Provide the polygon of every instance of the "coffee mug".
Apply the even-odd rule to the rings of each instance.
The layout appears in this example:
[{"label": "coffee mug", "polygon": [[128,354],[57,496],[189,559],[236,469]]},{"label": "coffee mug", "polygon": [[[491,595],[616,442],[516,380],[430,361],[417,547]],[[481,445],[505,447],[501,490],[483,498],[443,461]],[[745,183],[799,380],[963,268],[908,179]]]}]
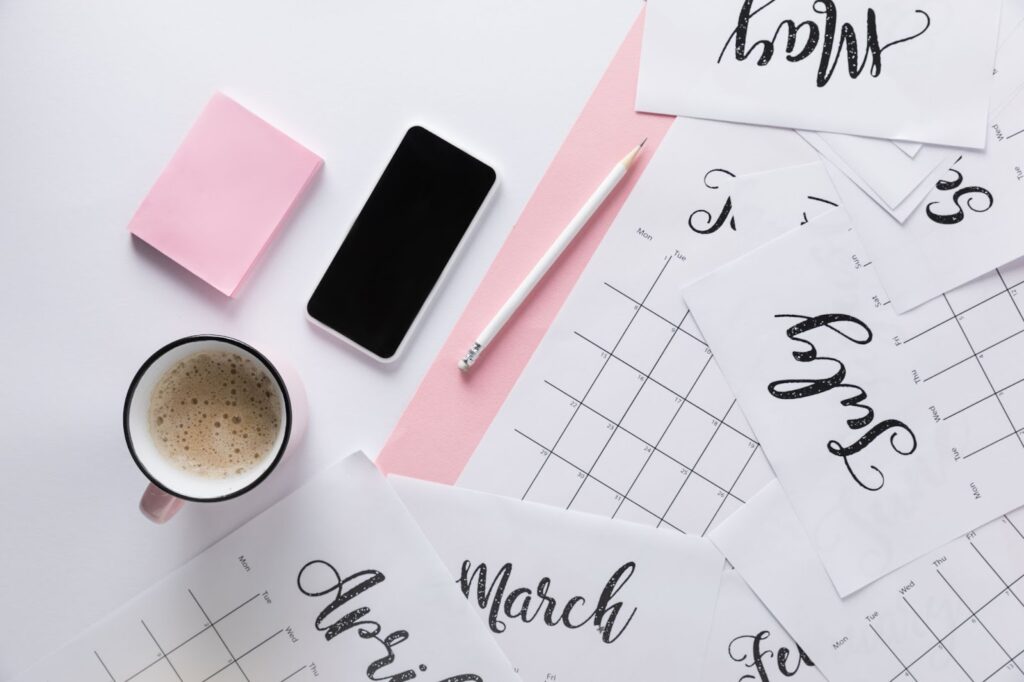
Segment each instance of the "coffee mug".
[{"label": "coffee mug", "polygon": [[[305,428],[307,417],[305,393],[296,373],[278,358],[273,362],[264,354],[244,342],[228,337],[213,335],[195,335],[179,339],[164,346],[149,357],[137,372],[128,389],[123,410],[123,428],[128,449],[135,463],[150,482],[140,501],[140,509],[145,516],[156,523],[164,523],[180,510],[186,501],[201,502],[216,502],[235,498],[251,490],[264,481],[288,453],[293,451]],[[205,475],[202,471],[188,471],[159,450],[150,422],[150,409],[157,387],[168,371],[197,354],[228,352],[262,370],[270,380],[266,395],[278,411],[275,432],[264,436],[269,443],[267,453],[250,466],[222,476]]]}]

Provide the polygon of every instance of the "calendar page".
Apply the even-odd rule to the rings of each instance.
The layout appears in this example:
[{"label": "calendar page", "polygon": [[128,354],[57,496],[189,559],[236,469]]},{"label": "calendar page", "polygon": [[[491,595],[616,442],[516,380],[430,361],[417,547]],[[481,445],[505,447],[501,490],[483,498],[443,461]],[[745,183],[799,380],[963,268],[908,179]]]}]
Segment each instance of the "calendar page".
[{"label": "calendar page", "polygon": [[681,287],[835,204],[812,191],[799,198],[800,211],[785,203],[793,219],[770,223],[748,220],[734,208],[732,190],[738,178],[770,170],[818,164],[816,154],[792,131],[709,121],[677,119],[460,477],[458,485],[700,535],[724,519],[773,477],[757,441],[684,304]]},{"label": "calendar page", "polygon": [[453,585],[442,563],[381,474],[364,455],[352,455],[205,552],[20,678],[20,682],[305,682],[316,680],[422,680],[426,682],[512,682],[517,679],[509,662]]},{"label": "calendar page", "polygon": [[1024,511],[1017,510],[930,552],[919,559],[845,599],[838,598],[808,538],[780,486],[773,482],[743,509],[716,530],[711,536],[772,613],[794,638],[830,682],[857,682],[887,680],[894,682],[972,680],[994,682],[1016,682],[1024,676],[1024,531]]},{"label": "calendar page", "polygon": [[701,670],[725,560],[709,540],[640,526],[451,486],[392,476],[389,480],[447,566],[456,590],[469,602],[511,660],[523,682],[581,682],[690,679],[685,672]]}]

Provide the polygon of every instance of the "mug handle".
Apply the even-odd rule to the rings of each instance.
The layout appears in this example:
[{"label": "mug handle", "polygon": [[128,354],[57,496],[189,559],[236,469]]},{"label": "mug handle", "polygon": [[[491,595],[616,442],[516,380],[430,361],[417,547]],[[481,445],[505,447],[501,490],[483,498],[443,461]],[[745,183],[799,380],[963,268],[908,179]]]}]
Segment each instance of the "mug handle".
[{"label": "mug handle", "polygon": [[139,503],[139,507],[142,514],[155,523],[162,524],[171,519],[184,505],[185,501],[160,489],[151,483],[145,491]]}]

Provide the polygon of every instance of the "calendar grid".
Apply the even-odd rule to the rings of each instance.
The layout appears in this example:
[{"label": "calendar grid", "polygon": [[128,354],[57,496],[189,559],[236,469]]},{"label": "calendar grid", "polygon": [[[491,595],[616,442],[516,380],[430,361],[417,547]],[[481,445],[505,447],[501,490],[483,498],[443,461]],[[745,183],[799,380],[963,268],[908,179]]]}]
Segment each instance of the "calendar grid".
[{"label": "calendar grid", "polygon": [[[566,459],[553,450],[548,450],[550,455],[555,457],[566,464],[572,467],[582,474],[587,473],[572,462]],[[523,432],[516,430],[517,433],[525,438],[535,445],[546,449],[546,447]],[[623,495],[621,493],[599,479],[593,478],[598,483],[617,495]],[[652,511],[645,508],[638,504],[642,509],[653,516],[658,516]],[[682,529],[677,528],[666,522],[667,525],[680,532],[685,533]]]},{"label": "calendar grid", "polygon": [[711,435],[697,459],[693,467],[689,468],[683,480],[668,507],[659,520],[658,527],[665,523],[665,518],[668,510],[675,504],[693,473],[694,470],[706,453],[717,435],[725,419],[734,406],[736,401],[734,399],[720,421],[717,422]]},{"label": "calendar grid", "polygon": [[[242,675],[246,682],[250,682],[248,675],[246,674],[239,661],[225,641],[222,635],[217,629],[216,625],[199,602],[190,588],[188,592],[190,596],[202,613],[204,617],[210,623],[210,627],[220,641],[231,658],[233,663]],[[218,673],[232,664],[229,665],[217,671]]]},{"label": "calendar grid", "polygon": [[[571,410],[547,442],[529,433],[530,428],[512,427],[514,432],[540,450],[544,456],[520,496],[528,500],[555,461],[559,463],[557,469],[576,472],[575,483],[566,483],[567,473],[559,474],[565,497],[558,504],[575,509],[586,491],[592,498],[601,489],[615,498],[604,512],[613,519],[626,513],[628,504],[631,518],[656,526],[665,526],[684,533],[704,534],[731,509],[744,503],[744,493],[736,487],[756,457],[763,457],[759,444],[750,434],[734,400],[714,362],[712,353],[691,323],[689,311],[681,306],[677,316],[663,312],[652,298],[661,284],[671,283],[672,255],[665,256],[654,277],[643,285],[643,294],[632,295],[611,282],[601,282],[610,295],[609,306],[628,305],[622,327],[609,334],[605,344],[576,329],[570,334],[601,355],[594,372],[573,391],[550,379],[542,379],[542,384],[570,401]],[[620,401],[610,414],[592,395],[607,372],[631,372],[637,383],[616,388]],[[696,373],[681,386],[672,386],[662,362],[675,342],[685,341],[688,363]],[[710,433],[686,434],[686,449],[697,448],[688,457],[676,456],[665,440],[677,425],[684,432],[695,419],[705,419]],[[610,452],[620,436],[639,450],[630,465],[608,481],[601,472],[608,456],[618,463],[623,454]],[[647,408],[639,403],[647,390],[656,392],[664,413],[657,422],[639,432],[629,422]],[[573,429],[594,429],[591,456],[582,458],[563,452],[567,435]],[[633,361],[620,347],[631,334],[634,340],[660,323],[663,331],[643,340],[647,360]],[[720,468],[708,463],[721,455],[712,452],[715,442],[729,431],[729,465]],[[716,388],[713,394],[729,398],[715,407],[704,406],[694,392],[703,382]],[[662,475],[666,467],[673,468],[656,493],[651,493],[652,481]],[[680,427],[677,422],[685,412],[690,420]]]},{"label": "calendar grid", "polygon": [[[699,374],[686,395],[681,394],[650,376],[624,359],[605,349],[601,346],[578,332],[574,332],[576,336],[590,344],[600,351],[607,354],[613,359],[617,360],[627,367],[639,374],[643,374],[651,383],[668,392],[684,403],[688,404],[711,418],[721,421],[718,417],[688,398],[700,378]],[[755,440],[751,435],[727,423],[723,423],[726,428],[751,441]],[[712,363],[713,356],[708,352],[705,368]],[[692,335],[686,334],[692,338],[697,339]],[[706,346],[703,341],[697,341]],[[550,382],[544,382],[553,386]]]},{"label": "calendar grid", "polygon": [[[619,502],[613,515],[613,519],[619,513],[625,500],[629,495],[640,478],[653,456],[659,449],[663,440],[682,409],[683,405],[688,403],[689,397],[700,378],[703,375],[711,361],[710,354],[701,369],[687,391],[686,396],[676,396],[681,398],[669,424],[663,430],[657,442],[652,450],[648,455],[636,476],[633,479],[623,498]],[[664,516],[661,515],[659,523],[665,523]]]},{"label": "calendar grid", "polygon": [[[957,325],[969,347],[982,375],[985,379],[993,393],[988,397],[995,397],[1009,424],[1012,430],[1012,435],[1016,434],[1018,440],[1022,448],[1024,448],[1024,438],[1022,438],[1009,412],[1000,396],[1000,391],[997,391],[988,372],[978,356],[978,352],[974,350],[973,344],[960,319],[956,316]],[[942,298],[946,303],[950,310],[955,316],[955,311],[950,303],[947,295],[943,294]]]},{"label": "calendar grid", "polygon": [[146,624],[144,620],[140,620],[141,624],[160,652],[160,659],[168,664],[171,670],[179,681],[183,682],[180,674],[175,667],[172,661],[168,657],[166,653],[150,629]]},{"label": "calendar grid", "polygon": [[98,652],[94,651],[93,653],[111,681],[112,682],[116,682],[116,680],[106,664],[100,656]]},{"label": "calendar grid", "polygon": [[656,311],[648,307],[642,302],[638,301],[616,287],[606,281],[604,285],[635,305],[657,317],[666,323],[673,327],[673,333],[683,333],[698,343],[706,347],[707,345],[705,340],[683,329],[681,325],[685,322],[690,312],[687,310],[682,321],[678,324],[660,314]]},{"label": "calendar grid", "polygon": [[[640,372],[643,376],[642,382],[640,387],[634,395],[626,409],[625,414],[632,408],[643,390],[644,386],[651,380],[650,374],[653,373],[662,359],[676,333],[679,331],[681,324],[685,322],[686,317],[690,314],[687,310],[679,324],[673,324],[673,328],[669,339],[662,348],[650,372],[646,373]],[[592,477],[594,468],[600,460],[612,438],[616,430],[622,429],[621,420],[613,422],[614,428],[612,433],[605,445],[598,454],[587,473],[587,477]],[[666,262],[658,276],[655,280],[644,301],[636,302],[637,308],[636,313],[638,314],[641,309],[649,310],[645,305],[646,299],[654,289],[663,274],[667,268],[670,261],[666,260]],[[570,502],[570,506],[575,500],[583,486],[582,482]],[[615,348],[607,353],[609,360],[615,357]],[[624,338],[629,329],[628,324],[620,338],[620,344],[622,338]]]},{"label": "calendar grid", "polygon": [[[681,466],[687,466],[669,454],[660,450],[658,444],[649,442],[640,436],[618,424],[618,429],[634,438],[645,446],[652,449],[651,454],[658,453],[672,460]],[[712,480],[697,473],[690,469],[691,473],[701,479],[742,503],[745,501],[735,495],[732,495],[727,488],[721,486]],[[581,403],[581,405],[597,416],[611,423],[617,423],[588,405]],[[574,401],[581,402],[567,392],[551,383],[546,381],[545,383],[569,398]],[[534,443],[543,447],[543,445],[531,439]],[[720,421],[720,426],[724,424]],[[579,469],[585,473],[585,470]],[[552,449],[547,450],[554,452]]]},{"label": "calendar grid", "polygon": [[917,682],[916,678],[910,670],[908,666],[895,651],[891,646],[882,636],[874,626],[875,625],[869,623],[868,626],[870,629],[892,655],[901,667],[901,671],[889,681],[891,682],[902,676],[909,676],[913,681]]},{"label": "calendar grid", "polygon": [[[141,618],[139,622],[159,653],[156,658],[127,676],[121,678],[120,682],[131,682],[148,672],[161,663],[165,663],[179,682],[210,682],[230,668],[236,668],[241,677],[248,682],[252,682],[250,676],[242,666],[242,660],[284,633],[285,629],[279,629],[236,656],[217,626],[234,614],[258,599],[261,595],[255,594],[232,608],[215,619],[211,618],[192,590],[188,588],[187,593],[203,617],[204,625],[172,647],[167,648],[159,641],[146,621]],[[186,680],[171,659],[172,655],[180,651],[206,632],[213,632],[229,658],[226,663],[204,676]],[[99,652],[94,650],[94,656],[111,682],[119,682],[108,664],[101,656]],[[302,672],[308,669],[309,665],[304,665],[284,678],[274,682],[284,682],[295,677]]]},{"label": "calendar grid", "polygon": [[[561,441],[579,410],[595,385],[611,359],[611,354],[607,354],[601,367],[596,374],[594,378],[581,400],[577,402],[572,414],[550,450],[554,450],[558,448]],[[666,260],[643,300],[635,309],[629,323],[620,335],[612,351],[616,349],[628,331],[630,326],[635,320],[642,306],[646,301],[669,265],[669,261]],[[523,495],[523,500],[529,494],[530,490],[536,482],[543,470],[547,460],[546,458]]]},{"label": "calendar grid", "polygon": [[[966,345],[966,351],[951,358],[933,371],[927,372],[921,383],[934,385],[953,373],[965,372],[971,364],[976,368],[977,376],[983,383],[985,390],[944,410],[941,417],[942,421],[971,419],[971,414],[981,409],[992,400],[998,408],[1002,426],[991,423],[975,431],[990,436],[983,442],[972,443],[960,457],[965,460],[987,451],[1013,438],[1024,454],[1024,413],[1008,404],[1005,394],[1024,385],[1024,375],[1004,375],[996,368],[987,368],[985,360],[987,354],[1002,352],[1024,339],[1024,313],[1018,300],[1018,292],[1024,280],[1011,279],[1006,276],[1006,269],[1018,267],[1018,262],[995,271],[971,284],[943,295],[928,305],[942,306],[943,314],[934,322],[907,338],[902,344],[928,344],[934,335],[942,335],[951,322],[958,338]],[[998,317],[988,318],[987,325],[995,329],[997,324],[1006,327],[994,338],[974,338],[978,334],[967,327],[964,320],[973,316],[994,315],[998,305]],[[973,285],[990,287],[983,296],[963,305],[955,305],[953,298]],[[951,353],[944,348],[937,346],[932,349],[932,353]]]},{"label": "calendar grid", "polygon": [[[936,641],[935,646],[941,647],[944,639],[938,636],[927,622],[913,606],[906,597],[903,597],[903,602],[924,626]],[[966,671],[961,663],[954,654],[950,652],[948,648],[943,647],[943,650],[948,654],[951,659],[967,678],[971,679],[970,675]]]},{"label": "calendar grid", "polygon": [[[938,566],[934,569],[941,582],[966,610],[968,614],[957,622],[941,636],[906,595],[899,597],[902,603],[924,627],[935,641],[913,659],[905,660],[897,653],[896,648],[869,622],[868,626],[899,664],[899,671],[891,678],[890,682],[903,678],[918,680],[912,669],[927,657],[937,651],[948,657],[963,673],[969,682],[986,682],[1007,667],[1013,667],[1024,675],[1016,660],[1024,656],[1024,650],[1013,652],[1009,651],[985,622],[989,618],[981,614],[1002,596],[1010,595],[1019,607],[1019,616],[1024,620],[1024,602],[1016,589],[1018,584],[1024,584],[1024,573],[1009,581],[1003,577],[973,539],[973,533],[967,536],[967,541],[984,570],[989,571],[999,582],[999,590],[975,608],[971,607],[961,590],[957,589],[952,580]],[[992,672],[983,677],[972,676],[950,646],[950,639],[968,625],[978,625],[984,632],[986,637],[998,648],[1004,658]],[[1008,525],[1024,543],[1024,535],[1010,517],[1005,516],[998,520]]]}]

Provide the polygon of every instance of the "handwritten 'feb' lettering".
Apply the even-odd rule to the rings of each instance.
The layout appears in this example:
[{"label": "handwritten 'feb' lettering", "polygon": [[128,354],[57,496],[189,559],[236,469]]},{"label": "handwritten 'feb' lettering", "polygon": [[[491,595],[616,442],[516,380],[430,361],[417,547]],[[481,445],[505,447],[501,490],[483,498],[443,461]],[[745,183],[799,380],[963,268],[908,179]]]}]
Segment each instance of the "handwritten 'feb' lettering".
[{"label": "handwritten 'feb' lettering", "polygon": [[[849,458],[867,447],[880,436],[890,431],[889,441],[893,451],[905,456],[913,453],[917,446],[916,436],[906,424],[896,419],[886,419],[872,426],[875,414],[873,409],[864,403],[868,394],[858,385],[845,383],[847,371],[845,365],[839,359],[819,355],[814,344],[801,336],[815,329],[825,328],[845,339],[859,345],[869,344],[873,338],[872,331],[865,323],[853,316],[839,313],[811,317],[800,315],[776,315],[775,318],[792,318],[801,320],[788,328],[786,333],[789,338],[806,346],[807,350],[792,352],[793,358],[802,363],[811,363],[817,361],[830,362],[836,364],[836,370],[830,377],[819,379],[790,379],[771,382],[768,386],[768,391],[773,397],[786,400],[804,398],[820,394],[833,389],[852,389],[855,394],[839,401],[845,407],[855,407],[865,411],[862,416],[846,420],[850,430],[859,430],[870,426],[869,430],[847,447],[836,440],[830,440],[827,445],[829,452],[842,459],[851,477],[863,488],[873,491],[879,490],[884,486],[885,476],[874,464],[869,467],[878,475],[878,485],[866,484],[853,469]],[[909,449],[901,449],[896,442],[900,433],[910,437]],[[838,324],[851,325],[849,334],[839,329]]]},{"label": "handwritten 'feb' lettering", "polygon": [[[813,663],[803,650],[797,647],[798,658],[791,668],[789,663],[791,651],[786,647],[779,647],[775,653],[769,648],[763,648],[764,642],[770,638],[770,631],[763,630],[755,635],[742,635],[735,638],[729,643],[728,652],[731,659],[755,670],[758,676],[746,675],[740,678],[740,682],[756,679],[760,682],[772,682],[764,659],[774,655],[779,672],[785,677],[791,677],[797,674],[803,664],[814,668]],[[750,643],[750,654],[737,652],[742,650],[742,645]]]},{"label": "handwritten 'feb' lettering", "polygon": [[[635,563],[629,562],[617,569],[609,579],[600,596],[596,607],[582,615],[573,614],[575,609],[585,607],[587,601],[581,596],[574,596],[567,600],[559,613],[557,600],[548,594],[551,584],[550,578],[544,577],[539,581],[535,591],[524,587],[514,589],[506,594],[513,568],[511,563],[504,564],[488,585],[488,567],[484,562],[474,567],[472,561],[466,560],[462,565],[459,583],[464,595],[469,598],[475,581],[476,585],[475,595],[478,606],[482,609],[489,608],[489,626],[492,631],[499,634],[506,630],[507,624],[501,619],[501,615],[528,623],[533,622],[543,611],[543,622],[550,626],[562,625],[570,629],[577,629],[591,623],[599,629],[603,643],[613,644],[627,629],[636,613],[635,607],[620,628],[616,631],[616,621],[623,606],[622,602],[610,603],[616,594],[626,585],[635,570]],[[535,601],[536,607],[531,610],[531,605]]]},{"label": "handwritten 'feb' lettering", "polygon": [[[914,11],[924,17],[925,25],[918,33],[881,45],[878,33],[876,12],[871,8],[867,9],[866,50],[861,59],[856,32],[852,25],[845,22],[839,28],[837,7],[833,0],[813,0],[812,11],[824,16],[824,26],[820,28],[817,22],[808,20],[797,23],[791,19],[781,21],[769,39],[761,39],[747,45],[752,19],[778,0],[767,0],[757,9],[753,8],[754,0],[744,0],[739,13],[736,26],[724,45],[718,59],[720,64],[733,43],[735,60],[743,62],[758,50],[757,66],[766,66],[772,61],[780,34],[785,34],[785,53],[787,62],[799,62],[810,57],[821,45],[816,83],[819,88],[825,87],[831,79],[845,49],[848,73],[852,79],[858,78],[870,64],[870,76],[875,77],[881,76],[883,53],[889,48],[918,38],[930,28],[932,18],[924,11],[919,9]],[[837,26],[839,30],[838,46],[836,42]]]},{"label": "handwritten 'feb' lettering", "polygon": [[[315,630],[323,632],[327,642],[355,627],[359,638],[376,640],[385,650],[384,656],[369,663],[366,671],[367,679],[377,682],[404,682],[415,679],[418,672],[425,672],[428,666],[420,664],[417,669],[409,669],[379,678],[376,674],[395,662],[394,648],[410,638],[407,630],[397,630],[381,638],[382,626],[369,618],[372,608],[363,606],[349,610],[332,622],[327,622],[340,609],[350,601],[385,581],[384,573],[372,569],[359,571],[343,579],[335,568],[326,561],[316,560],[307,563],[300,569],[297,580],[299,591],[310,597],[331,596],[331,601],[315,619]],[[438,681],[441,682],[483,682],[482,678],[473,674],[461,674]]]}]

